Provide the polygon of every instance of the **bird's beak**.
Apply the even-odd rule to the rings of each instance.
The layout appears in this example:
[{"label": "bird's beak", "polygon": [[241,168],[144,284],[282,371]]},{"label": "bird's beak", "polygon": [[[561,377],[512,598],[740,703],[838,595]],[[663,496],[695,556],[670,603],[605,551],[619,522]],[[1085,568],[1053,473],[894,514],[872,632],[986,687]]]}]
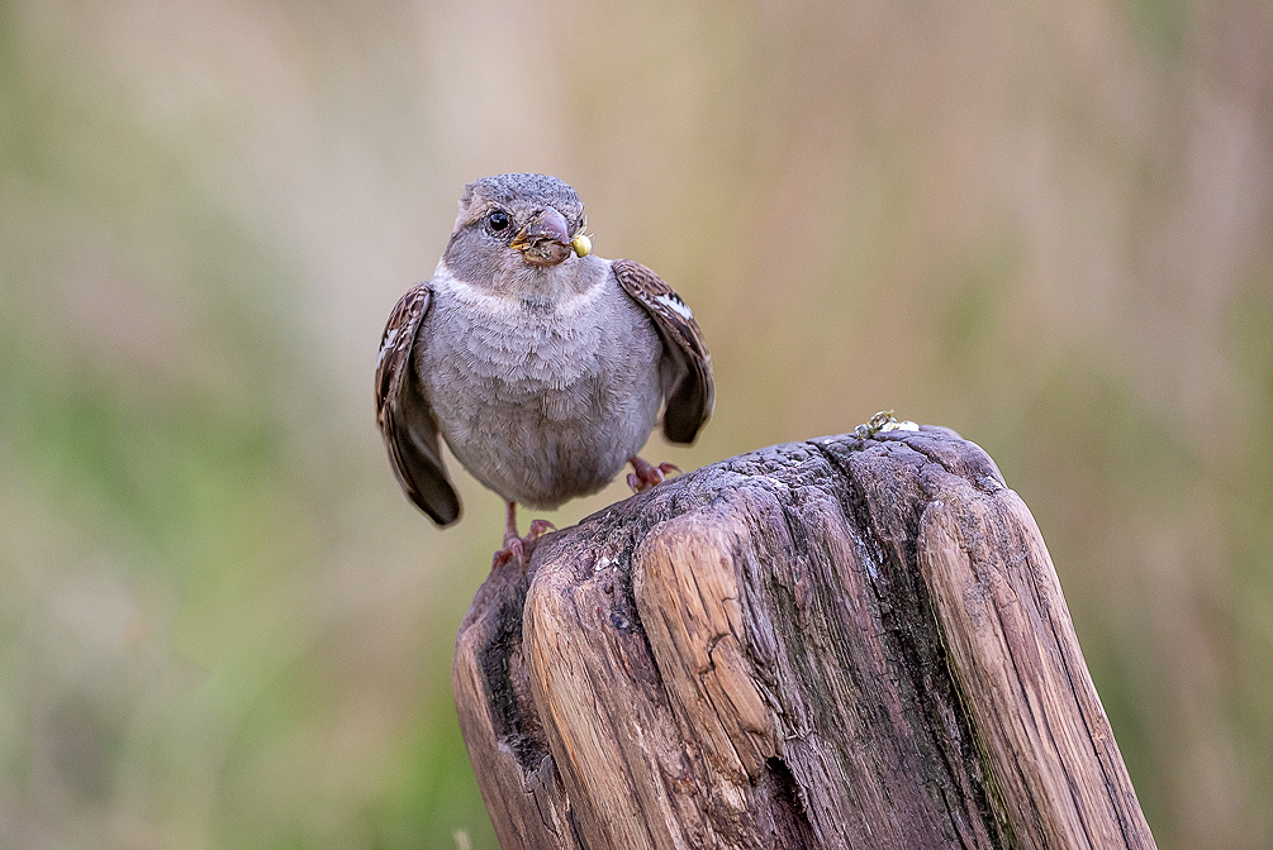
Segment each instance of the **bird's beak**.
[{"label": "bird's beak", "polygon": [[574,250],[565,219],[556,209],[548,208],[534,216],[516,235],[510,243],[511,247],[521,251],[526,262],[539,266],[547,266],[556,265],[564,261]]}]

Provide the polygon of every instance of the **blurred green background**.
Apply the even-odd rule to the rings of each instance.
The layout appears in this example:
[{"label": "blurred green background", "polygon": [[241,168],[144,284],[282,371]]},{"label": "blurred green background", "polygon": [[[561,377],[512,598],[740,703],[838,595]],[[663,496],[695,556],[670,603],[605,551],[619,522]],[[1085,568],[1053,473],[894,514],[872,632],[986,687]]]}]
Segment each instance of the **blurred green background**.
[{"label": "blurred green background", "polygon": [[[587,204],[598,254],[649,263],[693,304],[715,355],[717,415],[692,450],[653,444],[648,455],[689,468],[769,444],[850,430],[879,409],[954,428],[986,448],[1033,511],[1051,548],[1086,655],[1161,848],[1273,847],[1273,6],[1265,0],[1076,0],[1069,2],[470,3],[0,0],[0,846],[19,848],[394,848],[495,846],[457,730],[448,684],[452,637],[501,537],[501,503],[458,472],[467,518],[440,533],[399,494],[374,425],[371,380],[382,323],[401,292],[433,272],[466,181],[505,170],[545,170],[573,183]],[[622,484],[549,516],[563,526],[625,494]]]}]

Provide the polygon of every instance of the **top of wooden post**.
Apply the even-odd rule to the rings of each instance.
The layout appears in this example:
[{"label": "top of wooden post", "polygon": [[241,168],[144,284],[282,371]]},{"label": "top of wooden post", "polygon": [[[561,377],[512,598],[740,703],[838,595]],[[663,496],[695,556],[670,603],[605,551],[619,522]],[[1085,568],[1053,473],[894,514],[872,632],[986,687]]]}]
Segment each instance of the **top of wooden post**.
[{"label": "top of wooden post", "polygon": [[515,568],[494,572],[480,590],[458,636],[452,680],[466,744],[503,848],[894,847],[1152,848],[1154,844],[1081,654],[1049,556],[1029,512],[983,450],[942,428],[861,436],[844,435],[770,447],[702,468],[612,506],[538,542],[525,575]]}]

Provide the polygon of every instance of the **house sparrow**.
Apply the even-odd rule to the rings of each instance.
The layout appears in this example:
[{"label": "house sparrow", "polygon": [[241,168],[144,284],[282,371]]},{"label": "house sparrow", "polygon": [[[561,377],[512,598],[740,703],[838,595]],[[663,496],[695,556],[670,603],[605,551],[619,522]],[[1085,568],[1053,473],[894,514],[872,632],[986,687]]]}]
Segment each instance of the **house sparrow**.
[{"label": "house sparrow", "polygon": [[526,548],[553,525],[543,520],[532,521],[527,537],[518,536],[515,505],[552,510],[571,498],[600,491],[629,462],[633,467],[627,482],[637,492],[660,482],[676,466],[651,464],[636,456],[661,416],[664,436],[675,443],[692,443],[713,410],[714,391],[709,354],[691,310],[669,286],[647,267],[629,260],[606,260],[592,254],[581,203],[572,187],[549,175],[514,173],[484,178],[466,186],[450,240],[432,278],[411,288],[393,308],[382,338],[375,377],[377,417],[395,474],[408,497],[440,527],[456,522],[461,508],[439,451],[439,434],[466,470],[507,502],[504,548],[495,554],[493,569],[515,558],[524,570]]}]

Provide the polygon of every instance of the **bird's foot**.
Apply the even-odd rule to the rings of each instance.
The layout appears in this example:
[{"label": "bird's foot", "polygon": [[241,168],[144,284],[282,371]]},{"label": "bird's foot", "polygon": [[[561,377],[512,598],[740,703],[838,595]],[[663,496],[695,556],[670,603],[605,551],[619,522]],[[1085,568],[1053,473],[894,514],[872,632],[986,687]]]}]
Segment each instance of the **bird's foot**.
[{"label": "bird's foot", "polygon": [[549,521],[541,519],[532,520],[527,536],[519,536],[516,529],[515,508],[513,503],[508,504],[508,522],[504,538],[504,548],[493,555],[492,571],[502,567],[515,558],[521,571],[525,572],[528,551],[536,539],[550,531],[556,531],[555,525]]},{"label": "bird's foot", "polygon": [[639,493],[662,482],[668,474],[673,472],[682,473],[682,469],[670,463],[661,463],[656,467],[639,457],[635,456],[629,459],[635,471],[627,475],[627,483],[634,493]]}]

